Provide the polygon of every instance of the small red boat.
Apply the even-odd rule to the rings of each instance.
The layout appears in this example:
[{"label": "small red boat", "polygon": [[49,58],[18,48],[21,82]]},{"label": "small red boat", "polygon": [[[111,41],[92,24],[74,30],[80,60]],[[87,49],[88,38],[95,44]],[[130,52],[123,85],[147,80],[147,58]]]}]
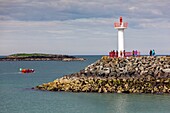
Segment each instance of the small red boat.
[{"label": "small red boat", "polygon": [[25,73],[32,73],[36,70],[32,69],[24,69],[20,68],[20,72]]}]

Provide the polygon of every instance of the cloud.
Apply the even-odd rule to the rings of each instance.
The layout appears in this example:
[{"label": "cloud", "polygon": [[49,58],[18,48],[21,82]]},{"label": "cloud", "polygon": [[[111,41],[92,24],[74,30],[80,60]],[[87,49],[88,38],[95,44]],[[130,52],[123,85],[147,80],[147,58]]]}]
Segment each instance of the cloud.
[{"label": "cloud", "polygon": [[0,2],[0,15],[3,16],[7,16],[11,18],[12,19],[26,21],[46,21],[63,20],[67,20],[83,18],[105,18],[118,17],[121,15],[126,17],[141,18],[153,18],[157,17],[162,18],[168,18],[170,17],[166,9],[170,9],[169,7],[170,1],[168,0],[158,1],[160,0],[142,0],[138,1],[132,0],[128,1],[122,0],[106,0],[108,1],[102,0],[88,0],[84,1],[80,0],[49,0],[47,3],[46,0],[12,0],[14,1],[7,0],[3,0],[1,1]]},{"label": "cloud", "polygon": [[[109,50],[116,49],[117,47],[117,30],[113,29],[113,24],[115,21],[119,21],[119,16],[123,16],[123,19],[129,23],[128,29],[125,32],[125,41],[126,49],[129,51],[133,49],[139,49],[142,53],[147,53],[149,48],[156,48],[158,52],[164,51],[165,53],[169,52],[168,48],[169,37],[170,15],[168,11],[170,10],[170,0],[127,0],[67,0],[48,0],[48,2],[45,0],[0,0],[0,54],[7,54],[12,52],[12,48],[16,52],[24,51],[27,52],[39,52],[43,51],[47,52],[56,53],[57,52],[65,54],[67,53],[72,54],[107,54]],[[26,40],[27,44],[24,44]]]},{"label": "cloud", "polygon": [[[49,53],[72,54],[107,54],[108,51],[117,48],[117,30],[113,26],[113,22],[119,19],[107,18],[91,18],[87,19],[80,19],[60,21],[38,21],[40,22],[32,21],[0,21],[0,49],[1,47],[0,54],[9,54],[12,50],[9,48],[13,48],[13,51],[18,52],[42,52],[44,51]],[[143,54],[147,54],[149,48],[153,48],[159,53],[168,53],[169,32],[166,26],[167,20],[160,23],[163,24],[162,29],[159,28],[159,24],[155,24],[155,23],[161,21],[158,19],[152,22],[153,19],[140,19],[138,25],[142,28],[137,29],[130,26],[125,32],[125,46],[127,51],[130,51],[134,49],[140,50]],[[149,25],[151,22],[156,26]],[[27,44],[24,44],[26,40]],[[163,46],[157,46],[161,44]],[[130,21],[134,21],[133,19]]]},{"label": "cloud", "polygon": [[132,11],[138,10],[138,7],[132,6],[128,8],[131,12]]}]

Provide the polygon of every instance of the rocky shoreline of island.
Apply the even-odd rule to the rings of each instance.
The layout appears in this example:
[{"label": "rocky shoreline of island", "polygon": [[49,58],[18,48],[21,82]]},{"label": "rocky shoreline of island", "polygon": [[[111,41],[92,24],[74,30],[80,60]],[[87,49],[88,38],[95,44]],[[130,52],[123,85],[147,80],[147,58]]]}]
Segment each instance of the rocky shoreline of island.
[{"label": "rocky shoreline of island", "polygon": [[136,57],[122,58],[112,58],[105,56],[99,60],[92,64],[88,66],[84,69],[79,72],[73,74],[67,75],[66,75],[51,82],[36,86],[34,89],[42,90],[55,91],[81,92],[88,92],[109,93],[143,93],[162,94],[167,93],[165,94],[170,94],[170,57],[168,56],[157,56],[153,57],[147,56]]},{"label": "rocky shoreline of island", "polygon": [[43,54],[35,53],[31,54],[24,53],[20,54],[14,54],[7,56],[3,58],[0,58],[0,61],[83,61],[86,59],[82,58],[78,58],[74,56],[65,55],[53,54]]}]

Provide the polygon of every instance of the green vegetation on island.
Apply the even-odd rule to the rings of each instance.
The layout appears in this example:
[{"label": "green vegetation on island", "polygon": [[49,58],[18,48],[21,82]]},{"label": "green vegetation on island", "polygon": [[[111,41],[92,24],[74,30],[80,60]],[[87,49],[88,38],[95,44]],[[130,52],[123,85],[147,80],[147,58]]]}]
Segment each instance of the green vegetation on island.
[{"label": "green vegetation on island", "polygon": [[74,56],[65,55],[57,54],[52,54],[36,53],[16,53],[18,54],[14,54],[4,57],[6,58],[0,58],[0,61],[56,61],[60,60],[65,61],[82,61],[86,59],[82,58],[78,58]]},{"label": "green vegetation on island", "polygon": [[53,54],[49,54],[35,53],[16,53],[18,54],[14,54],[7,56],[10,57],[27,57],[40,56],[51,56]]}]

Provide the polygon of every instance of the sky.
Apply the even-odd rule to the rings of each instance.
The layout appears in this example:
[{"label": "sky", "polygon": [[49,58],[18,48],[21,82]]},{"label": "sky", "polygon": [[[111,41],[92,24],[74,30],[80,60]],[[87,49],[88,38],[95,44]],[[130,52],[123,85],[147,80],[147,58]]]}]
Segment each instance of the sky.
[{"label": "sky", "polygon": [[148,54],[150,49],[154,49],[157,54],[170,54],[170,0],[0,0],[0,55],[7,55],[17,53],[42,53],[57,54],[80,55],[107,55],[109,51],[113,50],[117,50],[117,30],[113,27],[114,22],[119,21],[119,17],[122,16],[124,22],[128,22],[128,28],[124,30],[125,46],[125,50],[128,51],[137,50],[141,52],[141,54]]}]

